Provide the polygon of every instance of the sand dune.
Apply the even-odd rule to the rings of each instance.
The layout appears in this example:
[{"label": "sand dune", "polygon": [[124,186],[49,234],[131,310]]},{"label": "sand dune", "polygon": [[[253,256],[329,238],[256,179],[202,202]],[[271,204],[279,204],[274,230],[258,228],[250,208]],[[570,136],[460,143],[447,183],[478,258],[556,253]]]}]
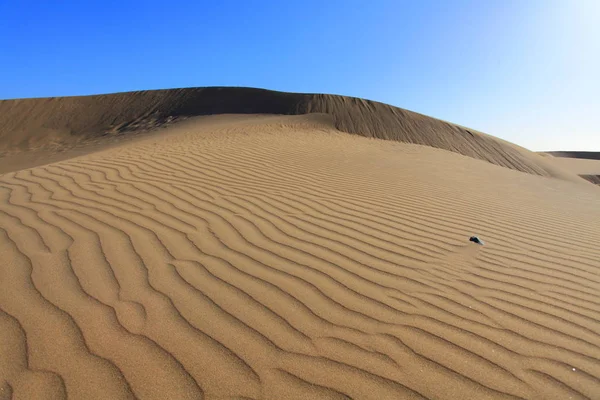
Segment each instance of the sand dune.
[{"label": "sand dune", "polygon": [[[541,156],[512,144],[470,129],[392,106],[362,99],[331,95],[288,93],[249,88],[212,87],[145,91],[92,96],[10,100],[0,101],[0,155],[9,156],[13,150],[41,150],[60,151],[88,143],[96,144],[118,136],[131,136],[135,133],[171,123],[185,117],[220,114],[259,114],[298,115],[314,113],[328,114],[338,130],[363,136],[430,146],[447,150],[509,168],[539,175],[578,180],[548,162]],[[27,156],[25,163],[19,156],[12,163],[17,169],[39,165],[38,159],[46,157]]]},{"label": "sand dune", "polygon": [[557,167],[566,172],[577,175],[590,182],[597,185],[600,185],[600,152],[569,151],[544,153],[552,156],[551,162]]},{"label": "sand dune", "polygon": [[582,151],[551,151],[545,153],[549,154],[555,157],[568,158],[584,159],[595,160],[600,160],[600,152]]},{"label": "sand dune", "polygon": [[[300,116],[219,116],[190,118],[144,138],[90,154],[0,175],[0,399],[596,399],[600,398],[600,215],[598,189],[591,185],[525,173],[438,148],[349,135],[336,129],[340,120],[315,114]],[[478,234],[487,242],[482,247],[468,241],[469,235]],[[525,156],[511,166],[528,165]]]}]

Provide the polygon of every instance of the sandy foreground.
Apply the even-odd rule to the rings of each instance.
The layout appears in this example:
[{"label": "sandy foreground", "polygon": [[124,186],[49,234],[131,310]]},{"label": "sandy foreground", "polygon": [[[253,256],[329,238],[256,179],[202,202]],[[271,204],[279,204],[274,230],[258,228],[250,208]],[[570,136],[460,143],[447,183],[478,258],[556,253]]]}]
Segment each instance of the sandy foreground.
[{"label": "sandy foreground", "polygon": [[[516,399],[600,399],[600,190],[588,182],[533,175],[437,148],[357,136],[338,131],[325,117],[305,116],[222,116],[191,118],[139,140],[127,141],[104,150],[0,175],[0,399]],[[467,240],[475,234],[486,242],[482,247]]]}]

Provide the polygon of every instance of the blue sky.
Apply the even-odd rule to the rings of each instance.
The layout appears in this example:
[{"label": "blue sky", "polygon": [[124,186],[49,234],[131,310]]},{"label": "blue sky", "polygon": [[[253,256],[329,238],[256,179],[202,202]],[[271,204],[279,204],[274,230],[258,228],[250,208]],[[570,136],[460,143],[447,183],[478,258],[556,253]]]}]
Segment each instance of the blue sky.
[{"label": "blue sky", "polygon": [[196,86],[250,86],[277,90],[342,94],[377,100],[477,129],[535,150],[575,149],[600,151],[600,0],[386,1],[325,0],[283,1],[78,1],[0,0],[0,99],[106,93],[120,91]]}]

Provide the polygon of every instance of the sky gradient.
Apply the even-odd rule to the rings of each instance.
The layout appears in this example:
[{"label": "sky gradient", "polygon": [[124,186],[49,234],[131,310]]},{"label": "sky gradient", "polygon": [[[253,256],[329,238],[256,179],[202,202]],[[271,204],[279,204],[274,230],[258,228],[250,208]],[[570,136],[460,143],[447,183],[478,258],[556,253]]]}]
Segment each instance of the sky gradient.
[{"label": "sky gradient", "polygon": [[279,1],[78,1],[0,0],[0,99],[94,94],[136,90],[197,86],[247,86],[286,91],[342,94],[380,101],[483,131],[533,150],[600,150],[600,0],[451,1],[341,0],[289,2]]}]

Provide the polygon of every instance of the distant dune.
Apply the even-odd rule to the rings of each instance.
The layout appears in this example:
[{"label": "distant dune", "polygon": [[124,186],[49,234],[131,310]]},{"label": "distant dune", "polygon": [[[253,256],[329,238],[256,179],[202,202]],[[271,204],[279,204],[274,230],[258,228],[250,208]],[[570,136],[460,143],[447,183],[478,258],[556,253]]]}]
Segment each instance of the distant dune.
[{"label": "distant dune", "polygon": [[457,125],[377,102],[354,98],[331,95],[287,93],[248,88],[191,88],[121,93],[91,96],[11,100],[0,101],[0,151],[42,149],[49,147],[59,148],[86,141],[97,141],[105,137],[129,131],[137,131],[163,125],[183,117],[222,114],[267,114],[296,115],[312,113],[323,113],[332,116],[336,128],[342,131],[363,136],[430,146],[454,152],[509,168],[538,175],[574,179],[553,166],[537,154],[498,139]]},{"label": "distant dune", "polygon": [[555,151],[543,153],[552,156],[552,163],[557,167],[564,171],[577,175],[593,184],[600,185],[600,152],[572,151]]},{"label": "distant dune", "polygon": [[555,157],[572,158],[583,159],[596,160],[600,160],[600,152],[580,151],[550,151],[545,154],[549,154]]},{"label": "distant dune", "polygon": [[[0,103],[0,140],[6,151],[0,159],[0,172],[0,400],[19,399],[83,400],[128,399],[226,400],[569,399],[600,399],[600,190],[553,163],[559,158],[538,155],[497,139],[461,127],[377,103],[334,96],[298,95],[247,89],[189,89],[87,97],[7,101]],[[469,241],[472,234],[480,237],[484,246]]]}]

